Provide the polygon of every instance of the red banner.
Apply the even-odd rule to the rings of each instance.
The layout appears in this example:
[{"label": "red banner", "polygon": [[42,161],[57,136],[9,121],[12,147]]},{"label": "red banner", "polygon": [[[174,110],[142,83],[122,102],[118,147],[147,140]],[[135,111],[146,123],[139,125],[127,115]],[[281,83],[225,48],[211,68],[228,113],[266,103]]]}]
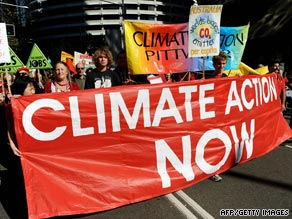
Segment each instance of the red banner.
[{"label": "red banner", "polygon": [[290,128],[281,113],[280,101],[277,94],[276,79],[273,75],[260,76],[234,77],[152,85],[140,85],[86,90],[67,93],[57,93],[26,96],[12,101],[17,139],[22,154],[21,158],[25,181],[29,215],[29,219],[42,218],[64,215],[97,212],[148,199],[179,190],[203,180],[214,174],[223,172],[236,165],[266,154],[292,135]]}]

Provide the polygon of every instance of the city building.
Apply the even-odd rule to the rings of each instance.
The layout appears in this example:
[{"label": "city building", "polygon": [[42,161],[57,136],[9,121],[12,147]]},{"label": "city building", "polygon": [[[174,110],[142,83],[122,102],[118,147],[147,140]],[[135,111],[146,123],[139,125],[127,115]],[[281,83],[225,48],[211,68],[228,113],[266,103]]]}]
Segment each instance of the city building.
[{"label": "city building", "polygon": [[175,0],[61,0],[34,0],[30,2],[32,30],[31,30],[32,38],[43,48],[49,53],[59,55],[59,51],[55,51],[60,49],[69,52],[75,51],[84,52],[86,51],[91,52],[99,46],[108,45],[115,54],[124,47],[122,39],[123,29],[123,19],[145,22],[158,23],[177,23],[188,22],[188,18],[190,7],[194,2],[191,0],[183,0],[179,1]]},{"label": "city building", "polygon": [[[92,53],[97,47],[108,44],[115,55],[123,46],[122,40],[123,28],[123,19],[145,22],[164,23],[177,23],[188,22],[189,10],[191,5],[195,3],[199,5],[206,5],[223,4],[223,9],[221,19],[221,26],[240,26],[250,23],[249,37],[243,57],[243,61],[253,67],[260,63],[266,64],[268,59],[277,57],[286,63],[287,70],[291,70],[292,75],[291,55],[292,41],[288,33],[291,26],[292,20],[291,14],[292,10],[290,1],[284,0],[275,1],[271,0],[246,1],[238,0],[149,0],[53,0],[14,0],[17,5],[28,5],[30,9],[25,9],[17,8],[18,25],[12,19],[8,19],[6,13],[2,13],[2,21],[5,17],[5,22],[11,24],[15,24],[16,30],[16,37],[24,42],[21,46],[24,55],[29,52],[33,43],[37,43],[45,54],[50,54],[50,58],[60,59],[60,51],[65,51],[71,53],[75,51]],[[8,8],[8,6],[1,5],[1,12]],[[24,15],[28,20],[23,19]]]}]

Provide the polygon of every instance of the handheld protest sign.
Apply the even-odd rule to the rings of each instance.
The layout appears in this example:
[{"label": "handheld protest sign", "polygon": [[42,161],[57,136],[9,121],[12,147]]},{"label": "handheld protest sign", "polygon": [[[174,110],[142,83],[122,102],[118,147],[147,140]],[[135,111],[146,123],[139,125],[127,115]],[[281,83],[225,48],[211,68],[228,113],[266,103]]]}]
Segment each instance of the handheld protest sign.
[{"label": "handheld protest sign", "polygon": [[0,63],[9,63],[11,62],[9,54],[9,48],[7,34],[6,28],[6,24],[4,23],[0,23]]},{"label": "handheld protest sign", "polygon": [[51,69],[52,67],[51,65],[45,56],[37,45],[38,44],[34,44],[34,45],[32,49],[26,65],[29,69]]},{"label": "handheld protest sign", "polygon": [[13,50],[9,47],[9,52],[11,61],[9,62],[11,63],[6,62],[8,63],[1,63],[0,66],[0,72],[6,73],[8,71],[9,73],[13,73],[14,74],[17,70],[20,67],[24,66],[23,62],[22,62]]},{"label": "handheld protest sign", "polygon": [[189,36],[188,41],[188,58],[195,57],[199,57],[210,56],[219,54],[220,46],[220,26],[221,14],[223,5],[203,5],[199,6],[194,4],[190,9],[189,21],[188,36]]},{"label": "handheld protest sign", "polygon": [[[124,21],[126,49],[126,54],[129,73],[134,75],[139,74],[157,74],[180,73],[189,71],[189,61],[187,55],[187,37],[188,27],[187,23],[177,24],[169,24],[167,25],[136,22],[128,21]],[[133,60],[142,60],[138,63]]]},{"label": "handheld protest sign", "polygon": [[74,56],[64,51],[61,51],[61,57],[60,61],[65,62],[66,62],[67,58],[68,59],[74,60]]}]

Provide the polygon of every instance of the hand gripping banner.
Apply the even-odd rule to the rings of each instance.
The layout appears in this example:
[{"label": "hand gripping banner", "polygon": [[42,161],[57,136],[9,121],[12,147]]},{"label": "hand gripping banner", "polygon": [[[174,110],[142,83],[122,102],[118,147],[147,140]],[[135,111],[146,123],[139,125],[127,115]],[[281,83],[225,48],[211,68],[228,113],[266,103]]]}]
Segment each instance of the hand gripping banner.
[{"label": "hand gripping banner", "polygon": [[211,176],[225,171],[234,166],[266,154],[292,135],[290,128],[281,113],[280,101],[277,92],[277,83],[274,75],[265,75],[202,80],[166,84],[129,86],[86,90],[67,93],[55,93],[27,96],[12,100],[12,106],[18,145],[20,150],[25,183],[29,215],[30,219],[44,218],[61,215],[78,214],[102,211],[167,194],[193,185]]}]

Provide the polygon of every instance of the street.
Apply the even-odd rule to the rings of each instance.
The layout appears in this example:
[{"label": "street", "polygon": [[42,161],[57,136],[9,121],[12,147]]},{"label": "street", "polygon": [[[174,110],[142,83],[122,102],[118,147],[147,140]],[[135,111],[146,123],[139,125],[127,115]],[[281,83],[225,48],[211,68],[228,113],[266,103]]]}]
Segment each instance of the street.
[{"label": "street", "polygon": [[[170,202],[166,196],[159,197],[155,199],[122,207],[117,209],[100,213],[79,217],[77,216],[68,218],[97,219],[107,219],[111,218],[120,219],[146,219],[151,218],[160,219],[171,218],[175,219],[180,218],[220,218],[220,209],[261,209],[289,209],[289,216],[285,217],[270,217],[273,218],[292,218],[292,174],[291,170],[292,160],[292,148],[284,146],[280,146],[268,154],[241,165],[237,166],[222,174],[223,180],[220,182],[214,182],[210,180],[206,180],[188,188],[182,191],[190,197],[206,211],[200,214],[190,207],[187,208],[194,214],[190,216],[178,207],[175,207],[175,204]],[[236,217],[232,216],[231,218],[266,218],[264,217]],[[183,206],[187,206],[186,200],[181,200]],[[177,197],[176,192],[173,196]]]},{"label": "street", "polygon": [[[153,218],[157,219],[198,218],[266,218],[263,214],[269,215],[274,214],[273,218],[292,218],[292,173],[291,169],[292,165],[292,141],[287,141],[271,152],[261,157],[235,167],[230,169],[226,172],[220,174],[224,179],[220,182],[214,182],[208,179],[183,190],[175,193],[138,203],[136,203],[108,211],[84,215],[76,215],[57,217],[56,218],[64,219],[144,219]],[[11,177],[7,170],[1,167],[0,171],[2,182],[0,189],[0,219],[26,219],[27,215],[24,194],[18,183],[20,179],[21,174],[15,174]],[[219,216],[221,214],[233,212],[239,208],[241,212],[249,210],[250,216],[252,211],[257,216],[249,217],[235,215],[227,217]],[[285,116],[289,122],[291,109]],[[288,215],[282,217],[274,215],[276,214]]]}]

